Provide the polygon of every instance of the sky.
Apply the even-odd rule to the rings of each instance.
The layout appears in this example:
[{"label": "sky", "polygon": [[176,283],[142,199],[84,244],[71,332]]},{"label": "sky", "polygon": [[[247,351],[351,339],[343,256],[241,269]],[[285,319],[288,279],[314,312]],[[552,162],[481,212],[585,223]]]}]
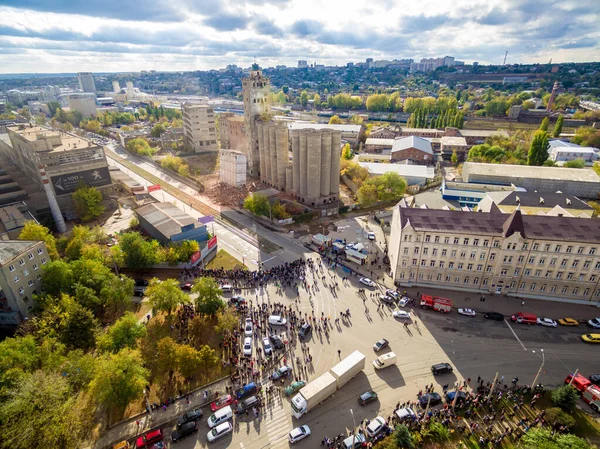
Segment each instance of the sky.
[{"label": "sky", "polygon": [[279,65],[295,66],[300,59],[327,65],[343,65],[347,62],[360,62],[367,58],[384,59],[435,57],[450,55],[467,63],[501,64],[508,49],[507,63],[583,62],[600,60],[600,0],[308,0],[24,0],[0,0],[0,73],[122,72],[147,70],[174,71],[219,69],[231,63],[245,68],[255,60],[263,67]]}]

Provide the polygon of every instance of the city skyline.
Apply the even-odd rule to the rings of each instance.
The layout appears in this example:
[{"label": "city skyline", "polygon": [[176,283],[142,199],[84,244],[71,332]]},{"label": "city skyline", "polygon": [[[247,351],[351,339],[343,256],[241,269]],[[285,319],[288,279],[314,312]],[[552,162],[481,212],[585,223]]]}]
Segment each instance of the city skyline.
[{"label": "city skyline", "polygon": [[222,68],[229,63],[247,67],[256,59],[265,67],[279,65],[296,66],[299,59],[326,65],[338,65],[366,60],[435,57],[449,54],[468,63],[501,64],[508,49],[507,63],[581,62],[600,60],[600,33],[597,26],[600,15],[600,4],[592,0],[578,2],[547,0],[454,2],[450,4],[436,0],[429,0],[408,4],[386,1],[366,7],[363,3],[305,1],[301,3],[288,0],[248,0],[241,6],[228,1],[215,4],[201,0],[195,2],[157,1],[131,5],[110,1],[81,4],[70,1],[55,4],[31,0],[18,1],[7,0],[0,7],[0,13],[5,19],[0,31],[0,73],[59,73],[83,71],[114,72],[147,70],[170,71],[205,70]]}]

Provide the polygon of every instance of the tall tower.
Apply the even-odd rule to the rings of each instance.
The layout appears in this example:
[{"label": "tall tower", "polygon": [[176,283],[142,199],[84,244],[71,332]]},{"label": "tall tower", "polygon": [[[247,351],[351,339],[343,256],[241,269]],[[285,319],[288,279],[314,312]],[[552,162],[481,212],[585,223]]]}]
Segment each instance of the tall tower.
[{"label": "tall tower", "polygon": [[121,89],[118,80],[113,80],[112,83],[113,89],[113,93],[119,93]]},{"label": "tall tower", "polygon": [[270,97],[270,80],[262,76],[262,72],[259,68],[257,63],[253,63],[249,78],[243,78],[242,85],[244,108],[244,115],[245,129],[247,144],[247,151],[248,173],[251,176],[258,176],[260,172],[260,159],[258,143],[258,134],[256,121],[263,114],[268,114],[271,112]]},{"label": "tall tower", "polygon": [[553,105],[559,86],[559,82],[557,81],[555,81],[547,106],[546,111],[551,111],[552,103]]},{"label": "tall tower", "polygon": [[78,72],[77,77],[79,82],[80,88],[84,93],[96,93],[96,90],[94,81],[93,76],[91,72]]}]

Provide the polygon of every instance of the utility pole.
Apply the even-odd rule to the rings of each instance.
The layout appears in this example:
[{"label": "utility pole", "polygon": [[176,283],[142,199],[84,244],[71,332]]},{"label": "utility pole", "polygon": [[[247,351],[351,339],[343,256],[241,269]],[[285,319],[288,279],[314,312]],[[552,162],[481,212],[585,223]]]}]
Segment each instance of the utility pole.
[{"label": "utility pole", "polygon": [[506,65],[506,61],[508,53],[508,49],[505,53],[503,64],[504,65]]},{"label": "utility pole", "polygon": [[490,399],[492,395],[495,388],[498,377],[499,372],[496,372],[496,374],[492,383],[489,394],[488,395],[488,400]]},{"label": "utility pole", "polygon": [[[543,349],[541,349],[542,358],[542,362],[538,371],[533,381],[533,383],[531,387],[533,389],[537,383],[537,381],[540,375],[545,363],[545,355]],[[535,351],[531,351],[534,353],[535,353]]]},{"label": "utility pole", "polygon": [[568,385],[571,385],[574,379],[577,375],[579,371],[580,370],[576,369],[572,376],[570,381]]}]

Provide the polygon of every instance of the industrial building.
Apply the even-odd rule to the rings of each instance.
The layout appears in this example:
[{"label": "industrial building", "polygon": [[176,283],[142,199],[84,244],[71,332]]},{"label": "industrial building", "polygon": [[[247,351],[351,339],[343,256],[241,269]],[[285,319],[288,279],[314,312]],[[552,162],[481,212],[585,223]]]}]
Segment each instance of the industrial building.
[{"label": "industrial building", "polygon": [[463,165],[462,174],[463,181],[470,183],[481,183],[507,185],[513,185],[524,188],[528,191],[549,192],[555,192],[559,191],[581,198],[590,198],[597,199],[600,192],[600,177],[591,169],[577,169],[553,167],[479,163],[468,162]]},{"label": "industrial building", "polygon": [[260,172],[260,160],[257,125],[257,120],[263,118],[271,113],[270,95],[270,82],[268,78],[264,77],[257,64],[253,64],[249,76],[242,80],[242,87],[244,110],[244,126],[247,143],[246,147],[248,162],[248,174],[252,176],[258,176]]},{"label": "industrial building", "polygon": [[447,181],[443,178],[441,188],[441,195],[444,200],[449,201],[456,201],[462,207],[474,208],[478,206],[479,202],[491,192],[503,192],[524,191],[513,185],[503,185],[489,184],[471,183],[451,181]]},{"label": "industrial building", "polygon": [[566,142],[559,140],[551,140],[549,143],[550,146],[549,151],[549,159],[558,163],[580,159],[587,163],[592,163],[600,158],[600,150],[592,147],[581,147],[581,146],[570,142]]},{"label": "industrial building", "polygon": [[503,213],[508,214],[513,213],[516,209],[520,210],[522,214],[533,215],[563,216],[567,217],[592,218],[594,211],[595,210],[577,197],[559,192],[554,193],[548,192],[543,193],[518,191],[500,191],[498,192],[490,192],[479,202],[477,210],[483,212],[489,212],[494,205]]},{"label": "industrial building", "polygon": [[196,153],[213,152],[218,152],[216,128],[213,107],[203,104],[185,103],[182,106],[182,115],[184,127],[184,141],[186,146]]},{"label": "industrial building", "polygon": [[367,162],[359,162],[360,166],[368,170],[371,176],[379,176],[389,172],[395,173],[402,177],[406,180],[408,186],[416,185],[423,186],[435,179],[435,171],[434,167],[430,167],[423,165],[393,164],[386,164]]},{"label": "industrial building", "polygon": [[81,91],[85,93],[96,93],[96,89],[92,73],[90,72],[78,72],[77,75],[78,80]]},{"label": "industrial building", "polygon": [[431,142],[423,138],[416,136],[409,136],[395,139],[390,151],[391,157],[391,162],[408,160],[420,163],[433,163],[433,152]]},{"label": "industrial building", "polygon": [[192,257],[191,263],[195,264],[209,261],[216,254],[217,246],[217,236],[210,237],[206,225],[200,223],[200,221],[184,212],[169,202],[159,202],[145,205],[135,210],[135,214],[139,221],[141,227],[153,238],[164,244],[180,242],[187,240],[194,240],[198,242],[200,248],[197,254]]},{"label": "industrial building", "polygon": [[76,111],[80,113],[84,117],[96,117],[97,113],[96,102],[95,94],[91,93],[72,93],[67,95],[67,102],[68,106],[72,111]]},{"label": "industrial building", "polygon": [[17,325],[30,315],[36,304],[34,295],[39,294],[41,290],[42,267],[50,261],[44,241],[2,240],[0,244],[0,325]]},{"label": "industrial building", "polygon": [[600,220],[555,216],[526,215],[517,210],[510,214],[503,214],[494,204],[489,212],[411,208],[402,200],[394,209],[391,224],[389,251],[391,273],[396,285],[441,288],[478,294],[484,293],[503,294],[514,297],[544,299],[600,306],[600,275]]},{"label": "industrial building", "polygon": [[26,223],[28,221],[38,222],[29,211],[27,206],[23,201],[9,204],[0,207],[0,240],[17,240]]},{"label": "industrial building", "polygon": [[0,139],[0,152],[15,164],[29,177],[39,184],[47,194],[49,206],[58,230],[63,233],[66,229],[60,207],[72,209],[71,193],[76,190],[80,183],[90,186],[99,188],[101,192],[105,192],[112,184],[105,155],[103,148],[86,139],[73,134],[41,126],[23,125],[7,127],[9,139]]},{"label": "industrial building", "polygon": [[232,113],[221,113],[219,117],[219,128],[221,148],[224,149],[229,149],[241,152],[245,154],[247,153],[247,143],[245,131],[245,120],[243,116],[236,115]]},{"label": "industrial building", "polygon": [[282,122],[267,122],[257,121],[256,126],[257,132],[260,162],[260,177],[263,182],[280,190],[286,190],[286,169],[289,164],[289,135],[287,125]]},{"label": "industrial building", "polygon": [[300,131],[306,129],[313,129],[317,130],[324,129],[328,129],[341,132],[341,140],[349,143],[354,149],[358,144],[359,138],[362,127],[361,125],[343,124],[312,123],[307,123],[294,121],[289,123],[290,132],[292,137],[296,131]]},{"label": "industrial building", "polygon": [[335,204],[336,210],[339,197],[340,157],[341,151],[341,131],[335,131],[331,129],[314,129],[308,128],[294,131],[292,135],[292,165],[287,169],[286,179],[291,179],[291,190],[289,181],[287,185],[292,192],[299,201],[310,206],[322,207]]},{"label": "industrial building", "polygon": [[220,182],[236,187],[242,187],[246,182],[247,158],[245,154],[237,151],[232,150],[222,149],[220,152],[219,168],[220,172]]}]

